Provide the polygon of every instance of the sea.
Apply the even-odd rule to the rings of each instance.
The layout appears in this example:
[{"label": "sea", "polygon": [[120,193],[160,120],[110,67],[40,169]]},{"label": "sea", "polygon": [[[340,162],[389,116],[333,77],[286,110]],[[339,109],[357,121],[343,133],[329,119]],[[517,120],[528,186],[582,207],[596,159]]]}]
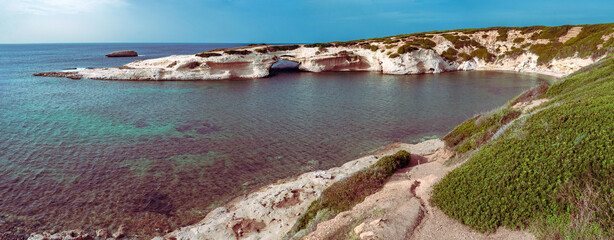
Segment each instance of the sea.
[{"label": "sea", "polygon": [[[292,177],[304,172],[334,167],[396,142],[414,143],[443,136],[464,120],[496,108],[520,93],[552,78],[535,74],[489,71],[460,72],[416,75],[387,75],[371,72],[335,72],[313,73],[287,69],[275,69],[268,78],[219,81],[125,81],[75,80],[60,78],[34,77],[34,73],[92,67],[116,67],[133,61],[182,54],[195,54],[209,49],[241,46],[246,44],[106,43],[102,44],[46,44],[0,45],[0,236],[9,239],[25,238],[33,232],[55,232],[77,228],[92,233],[98,229],[113,230],[124,224],[133,239],[146,239],[199,221],[211,210],[238,196],[280,179]],[[131,58],[106,58],[104,54],[118,50],[136,50],[140,56]]]}]

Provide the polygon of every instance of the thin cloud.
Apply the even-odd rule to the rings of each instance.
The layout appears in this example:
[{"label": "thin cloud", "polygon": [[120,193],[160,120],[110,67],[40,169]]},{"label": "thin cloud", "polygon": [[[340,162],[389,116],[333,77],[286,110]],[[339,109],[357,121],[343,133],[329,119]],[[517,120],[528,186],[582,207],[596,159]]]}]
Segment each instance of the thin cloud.
[{"label": "thin cloud", "polygon": [[0,5],[6,7],[7,10],[19,14],[47,15],[76,14],[87,13],[108,7],[120,7],[128,4],[123,0],[0,0]]}]

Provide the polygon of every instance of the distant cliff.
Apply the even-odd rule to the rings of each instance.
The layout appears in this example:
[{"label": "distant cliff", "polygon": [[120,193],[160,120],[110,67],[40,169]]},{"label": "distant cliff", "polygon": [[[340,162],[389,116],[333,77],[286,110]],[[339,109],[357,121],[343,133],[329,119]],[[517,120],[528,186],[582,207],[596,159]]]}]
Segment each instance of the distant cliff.
[{"label": "distant cliff", "polygon": [[43,76],[113,80],[213,80],[239,78],[260,78],[268,76],[272,65],[281,59],[297,63],[300,70],[312,72],[333,71],[373,71],[388,74],[410,74],[437,73],[449,71],[484,70],[507,70],[523,72],[534,72],[562,77],[597,61],[614,49],[614,24],[547,27],[542,26],[524,27],[499,27],[480,29],[470,29],[419,33],[344,42],[320,43],[304,45],[252,45],[230,49],[216,49],[194,55],[179,55],[133,62],[117,68],[94,68],[71,72],[40,73],[35,75]]}]

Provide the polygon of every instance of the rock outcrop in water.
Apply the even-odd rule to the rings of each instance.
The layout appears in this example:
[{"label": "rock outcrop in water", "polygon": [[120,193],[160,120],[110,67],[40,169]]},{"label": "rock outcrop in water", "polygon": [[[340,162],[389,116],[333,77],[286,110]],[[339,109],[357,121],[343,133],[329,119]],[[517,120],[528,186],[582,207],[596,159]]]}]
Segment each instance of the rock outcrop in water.
[{"label": "rock outcrop in water", "polygon": [[[36,76],[65,77],[76,79],[85,78],[104,80],[144,80],[148,81],[169,80],[215,80],[239,78],[260,78],[268,76],[272,65],[281,59],[297,63],[300,70],[312,72],[335,71],[373,71],[385,74],[410,74],[437,73],[449,71],[486,70],[505,70],[542,73],[561,77],[601,59],[614,45],[612,34],[607,34],[611,25],[561,26],[569,30],[552,34],[549,27],[499,28],[423,33],[354,41],[303,45],[258,45],[227,49],[217,49],[194,55],[178,55],[154,59],[136,61],[120,67],[110,68],[91,68],[78,71],[42,73]],[[591,40],[588,47],[584,41]]]},{"label": "rock outcrop in water", "polygon": [[109,53],[104,56],[111,57],[134,57],[138,56],[138,53],[134,51],[130,50],[124,50],[122,51],[117,51],[110,53]]}]

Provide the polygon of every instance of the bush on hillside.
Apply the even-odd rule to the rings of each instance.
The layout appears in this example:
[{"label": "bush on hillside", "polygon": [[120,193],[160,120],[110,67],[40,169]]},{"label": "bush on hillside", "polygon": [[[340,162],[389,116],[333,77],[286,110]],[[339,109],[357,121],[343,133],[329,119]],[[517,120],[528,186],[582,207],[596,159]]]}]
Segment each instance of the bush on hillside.
[{"label": "bush on hillside", "polygon": [[301,46],[297,45],[272,45],[274,46],[269,46],[268,49],[269,52],[284,51],[289,51],[297,49]]},{"label": "bush on hillside", "polygon": [[441,54],[442,57],[447,60],[452,61],[456,61],[457,57],[458,51],[452,48],[449,48]]},{"label": "bush on hillside", "polygon": [[231,55],[248,55],[252,53],[252,51],[246,50],[231,50],[233,49],[224,51],[224,53]]},{"label": "bush on hillside", "polygon": [[395,171],[408,165],[411,159],[411,154],[403,149],[392,155],[383,157],[371,166],[355,173],[333,184],[323,191],[319,199],[313,202],[305,213],[301,215],[292,229],[286,236],[292,236],[309,225],[315,218],[323,212],[326,212],[327,217],[319,220],[324,221],[335,217],[338,213],[349,210],[355,205],[363,201],[364,198],[378,191]]},{"label": "bush on hillside", "polygon": [[517,44],[522,43],[525,41],[525,38],[523,38],[519,37],[521,38],[516,38],[512,41],[515,43],[519,43]]},{"label": "bush on hillside", "polygon": [[221,54],[219,53],[203,52],[204,53],[200,53],[196,54],[196,56],[205,58],[217,56],[221,56]]},{"label": "bush on hillside", "polygon": [[481,59],[487,62],[491,62],[495,60],[496,58],[496,56],[495,55],[490,53],[487,49],[482,47],[483,48],[479,48],[471,52],[470,56],[473,57],[480,59]]},{"label": "bush on hillside", "polygon": [[471,55],[470,55],[466,53],[462,52],[458,54],[458,58],[459,56],[463,61],[467,61],[472,60],[472,59]]}]

